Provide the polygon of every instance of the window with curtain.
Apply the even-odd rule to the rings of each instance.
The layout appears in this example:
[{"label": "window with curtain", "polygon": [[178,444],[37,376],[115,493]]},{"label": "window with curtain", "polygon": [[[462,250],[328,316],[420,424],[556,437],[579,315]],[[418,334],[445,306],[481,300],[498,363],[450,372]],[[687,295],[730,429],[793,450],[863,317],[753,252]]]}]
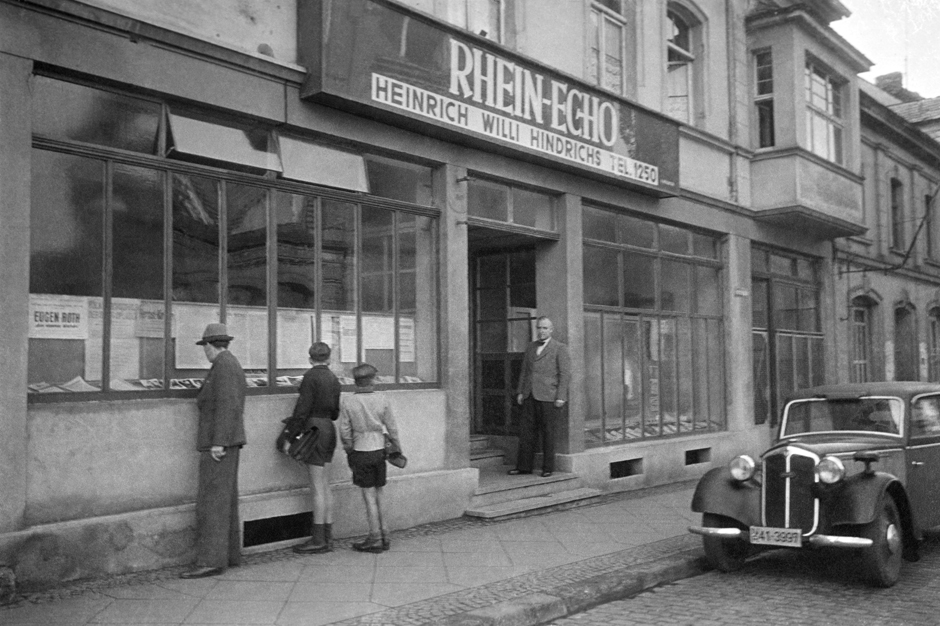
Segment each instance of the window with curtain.
[{"label": "window with curtain", "polygon": [[[191,390],[199,387],[209,365],[197,341],[208,323],[224,321],[235,339],[229,348],[243,364],[251,387],[274,389],[295,386],[308,366],[307,348],[318,339],[332,345],[335,372],[350,385],[349,370],[360,361],[377,365],[381,384],[437,383],[438,377],[437,330],[437,213],[420,205],[430,203],[430,168],[382,157],[358,156],[376,167],[363,168],[370,194],[346,193],[255,174],[236,168],[228,172],[173,158],[173,141],[165,137],[165,104],[37,75],[34,120],[30,261],[29,391],[31,398],[71,397],[62,394]],[[254,169],[262,163],[281,163],[264,148],[262,156],[237,152],[210,155],[213,160],[244,157]],[[211,116],[201,117],[202,132],[213,137]],[[192,154],[200,152],[197,138],[187,137]],[[394,209],[382,198],[395,197]]]},{"label": "window with curtain", "polygon": [[585,444],[590,447],[615,444],[638,439],[720,430],[725,427],[725,376],[721,287],[722,269],[716,236],[658,223],[601,208],[585,206],[583,210],[586,396],[588,403],[585,425]]},{"label": "window with curtain", "polygon": [[512,34],[508,25],[512,24],[512,17],[514,9],[514,0],[458,0],[447,3],[447,19],[456,26],[466,29],[476,34],[505,45],[512,45]]}]

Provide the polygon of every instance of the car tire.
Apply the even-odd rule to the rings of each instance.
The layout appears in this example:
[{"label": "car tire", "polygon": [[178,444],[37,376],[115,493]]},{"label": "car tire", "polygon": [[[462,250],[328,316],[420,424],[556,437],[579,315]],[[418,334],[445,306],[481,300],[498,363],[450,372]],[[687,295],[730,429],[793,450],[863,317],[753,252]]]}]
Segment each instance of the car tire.
[{"label": "car tire", "polygon": [[[732,572],[741,568],[750,552],[749,544],[743,540],[726,540],[705,536],[702,541],[707,561],[713,568],[723,572]],[[746,529],[743,525],[730,518],[715,514],[703,513],[703,526],[714,528],[733,528]]]},{"label": "car tire", "polygon": [[873,521],[861,527],[861,536],[872,540],[874,545],[862,551],[862,557],[868,577],[874,586],[885,587],[893,586],[899,580],[903,549],[903,530],[898,509],[892,497],[883,495],[876,510],[876,516]]}]

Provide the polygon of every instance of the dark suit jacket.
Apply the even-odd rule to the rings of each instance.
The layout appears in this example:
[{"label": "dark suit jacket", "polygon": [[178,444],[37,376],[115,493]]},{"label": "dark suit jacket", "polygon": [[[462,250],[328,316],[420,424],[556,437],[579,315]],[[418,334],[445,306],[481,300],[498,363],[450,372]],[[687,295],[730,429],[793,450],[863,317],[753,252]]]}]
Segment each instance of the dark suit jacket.
[{"label": "dark suit jacket", "polygon": [[321,365],[312,367],[306,372],[301,382],[298,399],[292,417],[293,421],[305,421],[311,417],[327,418],[335,421],[339,414],[339,408],[341,388],[340,384],[336,377],[327,367]]},{"label": "dark suit jacket", "polygon": [[531,394],[534,399],[540,401],[552,402],[556,400],[568,400],[570,376],[570,361],[567,346],[552,338],[545,346],[541,354],[536,354],[540,343],[536,342],[530,343],[526,350],[516,394],[522,394],[524,398]]},{"label": "dark suit jacket", "polygon": [[199,410],[199,419],[197,439],[197,449],[201,451],[208,450],[213,446],[243,446],[246,442],[243,416],[247,383],[242,367],[235,356],[226,350],[220,353],[212,364],[197,398],[197,406]]}]

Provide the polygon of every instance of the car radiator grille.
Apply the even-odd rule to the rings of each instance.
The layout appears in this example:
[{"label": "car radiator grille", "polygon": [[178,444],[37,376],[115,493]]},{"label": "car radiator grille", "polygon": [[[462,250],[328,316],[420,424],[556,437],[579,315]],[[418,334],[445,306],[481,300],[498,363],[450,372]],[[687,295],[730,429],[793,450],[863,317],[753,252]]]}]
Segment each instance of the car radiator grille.
[{"label": "car radiator grille", "polygon": [[763,511],[764,525],[771,527],[786,528],[800,528],[804,534],[812,532],[816,525],[817,504],[812,491],[815,480],[814,468],[817,462],[816,456],[806,451],[788,447],[764,457],[763,464]]}]

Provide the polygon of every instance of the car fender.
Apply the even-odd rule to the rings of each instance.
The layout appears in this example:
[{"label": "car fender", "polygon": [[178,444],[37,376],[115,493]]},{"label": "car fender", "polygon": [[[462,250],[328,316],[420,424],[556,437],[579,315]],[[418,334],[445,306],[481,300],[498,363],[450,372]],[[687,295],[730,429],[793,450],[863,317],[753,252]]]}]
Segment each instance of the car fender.
[{"label": "car fender", "polygon": [[727,466],[709,470],[700,480],[695,490],[692,501],[692,511],[700,513],[710,513],[731,518],[746,526],[760,525],[761,515],[761,484],[753,479],[742,482],[733,479]]},{"label": "car fender", "polygon": [[830,523],[834,525],[870,523],[875,517],[879,501],[884,494],[889,492],[896,502],[902,516],[909,518],[910,509],[903,486],[895,476],[884,472],[875,472],[871,474],[861,473],[847,478],[843,487],[831,495],[827,503]]}]

